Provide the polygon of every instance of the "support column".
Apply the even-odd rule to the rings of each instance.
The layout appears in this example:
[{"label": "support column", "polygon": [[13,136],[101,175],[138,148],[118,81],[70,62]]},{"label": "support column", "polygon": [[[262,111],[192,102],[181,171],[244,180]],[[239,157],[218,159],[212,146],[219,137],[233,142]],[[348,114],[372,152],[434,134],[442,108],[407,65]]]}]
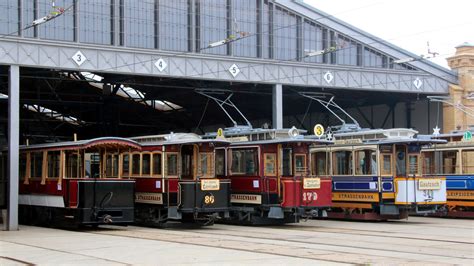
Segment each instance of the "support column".
[{"label": "support column", "polygon": [[20,113],[19,104],[19,93],[20,89],[19,84],[20,83],[19,76],[20,73],[19,66],[10,66],[9,75],[8,109],[8,164],[7,168],[8,186],[8,197],[6,229],[10,231],[18,230],[18,206],[19,184],[19,111]]},{"label": "support column", "polygon": [[283,127],[283,101],[282,88],[282,84],[274,84],[272,90],[272,103],[273,109],[272,107],[273,113],[272,111],[273,117],[273,128],[278,129],[282,129]]}]

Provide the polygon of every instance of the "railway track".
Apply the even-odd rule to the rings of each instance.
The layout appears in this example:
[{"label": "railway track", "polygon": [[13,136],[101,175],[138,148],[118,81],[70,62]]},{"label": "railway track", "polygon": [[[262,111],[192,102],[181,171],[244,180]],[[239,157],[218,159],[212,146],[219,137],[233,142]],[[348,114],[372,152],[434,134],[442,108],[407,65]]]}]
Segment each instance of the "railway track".
[{"label": "railway track", "polygon": [[[306,223],[275,227],[253,227],[226,225],[216,225],[212,227],[196,229],[179,228],[162,230],[149,228],[133,227],[121,229],[106,229],[90,232],[96,234],[103,234],[163,241],[243,251],[266,254],[277,254],[281,256],[309,259],[330,262],[359,264],[376,263],[405,263],[456,264],[471,264],[474,254],[473,238],[469,238],[469,231],[472,235],[472,229],[469,230],[469,221],[466,222],[467,226],[460,226],[466,238],[455,240],[442,234],[427,236],[430,230],[437,230],[439,226],[428,227],[426,223],[408,222],[401,224],[385,223],[373,223],[341,222],[327,221],[323,223],[319,221],[310,221]],[[411,236],[404,231],[403,226],[407,232],[418,231],[419,235]],[[381,229],[371,230],[364,229],[373,226]],[[427,231],[426,235],[421,231],[422,227]],[[422,218],[426,219],[437,219],[435,218]]]}]

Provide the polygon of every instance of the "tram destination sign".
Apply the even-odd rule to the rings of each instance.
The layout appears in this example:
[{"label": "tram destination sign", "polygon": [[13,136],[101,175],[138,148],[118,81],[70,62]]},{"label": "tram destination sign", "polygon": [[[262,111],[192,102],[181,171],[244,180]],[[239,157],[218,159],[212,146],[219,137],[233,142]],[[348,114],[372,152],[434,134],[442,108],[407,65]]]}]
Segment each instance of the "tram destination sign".
[{"label": "tram destination sign", "polygon": [[204,191],[212,191],[219,190],[220,188],[220,184],[218,179],[201,179],[201,190]]},{"label": "tram destination sign", "polygon": [[303,181],[303,188],[306,189],[319,189],[321,185],[320,178],[304,178]]},{"label": "tram destination sign", "polygon": [[418,189],[421,190],[437,190],[441,189],[441,183],[442,183],[440,179],[419,179],[418,182]]}]

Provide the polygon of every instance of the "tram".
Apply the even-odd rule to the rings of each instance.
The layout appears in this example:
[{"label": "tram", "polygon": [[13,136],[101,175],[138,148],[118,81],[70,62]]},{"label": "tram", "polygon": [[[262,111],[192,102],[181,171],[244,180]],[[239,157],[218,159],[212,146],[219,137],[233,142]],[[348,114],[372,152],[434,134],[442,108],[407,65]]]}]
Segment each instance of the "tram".
[{"label": "tram", "polygon": [[311,148],[312,166],[312,173],[319,175],[328,175],[332,177],[333,189],[332,197],[333,205],[327,216],[331,218],[365,220],[382,220],[407,218],[409,213],[426,214],[435,212],[446,204],[446,178],[442,176],[429,174],[422,175],[421,162],[421,146],[436,143],[442,143],[446,141],[415,137],[417,131],[410,129],[358,129],[353,131],[348,130],[332,133],[335,138],[335,144],[328,146],[315,145]]},{"label": "tram", "polygon": [[422,149],[422,165],[423,175],[445,177],[447,181],[447,210],[436,214],[440,216],[457,217],[474,217],[474,142],[472,139],[472,132],[469,130],[464,132],[454,132],[446,134],[442,134],[431,137],[448,140],[448,144],[436,144]]},{"label": "tram", "polygon": [[298,222],[302,218],[325,216],[325,209],[331,205],[331,178],[326,175],[310,175],[308,166],[310,165],[309,146],[313,144],[327,145],[330,141],[315,139],[305,139],[296,128],[289,129],[255,129],[245,126],[239,126],[231,128],[221,129],[216,133],[207,134],[205,138],[222,138],[231,141],[231,146],[216,148],[216,175],[221,179],[231,179],[231,214],[229,222],[244,224],[277,224]]},{"label": "tram", "polygon": [[85,140],[21,146],[20,148],[19,171],[20,175],[19,198],[19,222],[26,224],[30,224],[62,226],[73,226],[88,225],[97,226],[102,224],[121,225],[127,225],[134,222],[134,181],[125,179],[125,177],[118,174],[118,154],[125,150],[137,150],[141,147],[135,142],[128,139],[109,137]]},{"label": "tram", "polygon": [[192,133],[173,133],[164,135],[145,136],[131,138],[142,145],[142,150],[121,154],[122,169],[123,173],[136,181],[135,207],[136,211],[136,223],[153,226],[163,226],[166,222],[173,220],[208,225],[213,224],[216,219],[228,217],[230,204],[230,181],[226,179],[217,179],[214,167],[215,155],[215,148],[225,146],[230,143],[225,140],[209,140]]}]

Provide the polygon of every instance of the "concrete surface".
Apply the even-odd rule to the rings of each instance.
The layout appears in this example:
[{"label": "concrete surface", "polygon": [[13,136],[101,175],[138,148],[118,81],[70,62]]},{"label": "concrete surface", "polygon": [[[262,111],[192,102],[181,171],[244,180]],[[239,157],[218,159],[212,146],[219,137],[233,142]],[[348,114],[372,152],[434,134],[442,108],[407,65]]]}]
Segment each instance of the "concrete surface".
[{"label": "concrete surface", "polygon": [[132,226],[128,227],[105,227],[94,230],[71,231],[34,227],[22,226],[18,232],[0,232],[0,265],[43,264],[104,264],[179,265],[186,264],[207,265],[211,264],[226,265],[257,265],[354,264],[443,264],[472,265],[474,260],[474,220],[410,217],[409,220],[376,223],[321,220],[312,220],[293,225],[266,227],[237,226],[217,224],[213,226],[201,228],[187,228],[181,225],[170,229],[158,229]]}]

